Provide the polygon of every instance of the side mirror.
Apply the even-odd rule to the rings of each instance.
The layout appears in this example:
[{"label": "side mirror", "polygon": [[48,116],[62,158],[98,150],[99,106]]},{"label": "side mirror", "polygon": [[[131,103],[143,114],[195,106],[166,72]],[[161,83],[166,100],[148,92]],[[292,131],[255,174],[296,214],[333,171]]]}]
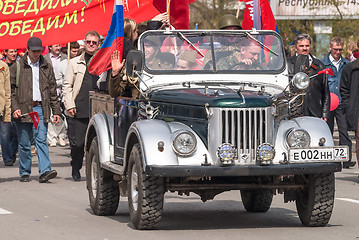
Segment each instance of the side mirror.
[{"label": "side mirror", "polygon": [[129,51],[127,56],[126,59],[126,75],[131,78],[137,77],[137,75],[135,75],[135,72],[139,72],[141,73],[143,69],[143,62],[144,56],[142,52],[141,51],[132,49],[132,50]]}]

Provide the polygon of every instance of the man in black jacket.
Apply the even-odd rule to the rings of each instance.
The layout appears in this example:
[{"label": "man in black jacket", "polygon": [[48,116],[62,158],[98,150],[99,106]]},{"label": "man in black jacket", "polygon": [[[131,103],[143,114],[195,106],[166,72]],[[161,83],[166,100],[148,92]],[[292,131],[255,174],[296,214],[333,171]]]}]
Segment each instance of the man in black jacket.
[{"label": "man in black jacket", "polygon": [[[356,148],[357,160],[358,162],[359,146],[359,131],[358,122],[359,124],[358,118],[359,110],[358,112],[359,104],[359,58],[353,62],[347,64],[343,69],[340,82],[340,94],[342,99],[340,107],[345,115],[347,123],[347,129],[355,131],[356,143]],[[349,166],[354,166],[356,162],[352,162]]]},{"label": "man in black jacket", "polygon": [[[327,120],[330,109],[330,95],[328,83],[326,75],[320,74],[310,79],[310,84],[306,91],[306,95],[304,96],[304,100],[302,110],[303,115],[308,116],[312,116],[316,117],[321,118],[325,121]],[[302,71],[310,76],[314,76],[321,70],[325,68],[323,63],[310,54],[311,42],[311,37],[307,34],[300,34],[294,39],[294,44],[296,51],[295,55],[287,59],[288,66],[288,70],[290,75],[294,76],[295,73]]]}]

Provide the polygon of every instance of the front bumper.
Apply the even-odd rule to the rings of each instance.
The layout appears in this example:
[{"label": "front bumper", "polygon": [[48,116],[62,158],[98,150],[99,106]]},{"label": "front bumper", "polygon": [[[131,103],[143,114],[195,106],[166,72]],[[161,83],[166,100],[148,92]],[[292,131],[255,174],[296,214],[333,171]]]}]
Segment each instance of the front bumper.
[{"label": "front bumper", "polygon": [[291,175],[314,174],[337,172],[341,171],[342,167],[341,163],[336,162],[334,163],[317,163],[295,164],[272,165],[266,166],[251,165],[241,166],[227,166],[223,167],[215,166],[170,166],[148,165],[146,166],[145,171],[146,175],[150,176],[163,177],[217,177],[224,176],[228,177],[233,176],[258,176],[281,175]]}]

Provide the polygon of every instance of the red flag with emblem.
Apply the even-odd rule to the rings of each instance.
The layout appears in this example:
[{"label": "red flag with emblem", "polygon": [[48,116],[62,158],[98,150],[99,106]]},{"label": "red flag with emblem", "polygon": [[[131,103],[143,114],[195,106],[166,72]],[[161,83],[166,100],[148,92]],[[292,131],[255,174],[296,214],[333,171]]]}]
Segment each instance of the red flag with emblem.
[{"label": "red flag with emblem", "polygon": [[28,114],[32,120],[34,125],[34,128],[37,129],[40,119],[38,114],[39,113],[35,111],[33,112],[29,112]]}]

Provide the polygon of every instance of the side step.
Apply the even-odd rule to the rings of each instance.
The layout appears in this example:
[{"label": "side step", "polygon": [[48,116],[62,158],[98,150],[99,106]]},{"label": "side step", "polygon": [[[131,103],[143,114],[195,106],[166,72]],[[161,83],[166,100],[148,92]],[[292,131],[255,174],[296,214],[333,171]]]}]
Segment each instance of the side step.
[{"label": "side step", "polygon": [[123,166],[119,165],[120,164],[115,164],[111,162],[104,162],[106,163],[101,163],[101,168],[105,169],[109,171],[120,175],[122,174]]}]

